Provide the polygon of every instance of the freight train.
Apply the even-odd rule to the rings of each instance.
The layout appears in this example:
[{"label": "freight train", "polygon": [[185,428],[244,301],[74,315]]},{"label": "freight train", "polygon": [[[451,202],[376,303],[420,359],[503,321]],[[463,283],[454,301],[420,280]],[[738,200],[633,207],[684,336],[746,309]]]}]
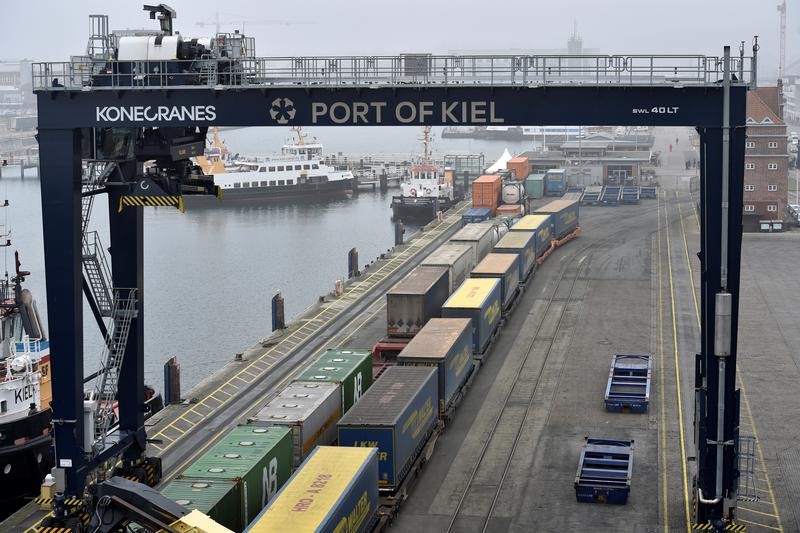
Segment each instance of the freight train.
[{"label": "freight train", "polygon": [[387,336],[368,350],[335,349],[324,352],[245,424],[235,428],[198,460],[179,474],[162,492],[188,508],[197,509],[233,531],[344,531],[365,532],[384,529],[398,510],[436,438],[445,428],[483,363],[504,320],[532,279],[536,269],[552,251],[580,234],[578,202],[557,200],[516,221],[507,234],[492,221],[468,224],[387,292]]}]

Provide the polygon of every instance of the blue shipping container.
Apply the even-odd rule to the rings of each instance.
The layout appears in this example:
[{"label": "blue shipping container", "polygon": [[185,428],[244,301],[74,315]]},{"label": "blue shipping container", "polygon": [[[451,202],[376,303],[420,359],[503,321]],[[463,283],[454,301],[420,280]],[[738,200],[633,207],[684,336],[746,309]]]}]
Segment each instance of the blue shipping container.
[{"label": "blue shipping container", "polygon": [[545,175],[545,194],[548,196],[562,196],[566,190],[567,184],[566,171],[563,169],[550,169]]},{"label": "blue shipping container", "polygon": [[388,368],[373,384],[354,407],[349,410],[337,425],[339,446],[377,447],[379,463],[379,488],[388,492],[397,489],[427,440],[437,421],[438,389],[437,369],[428,367],[406,366],[395,366]]},{"label": "blue shipping container", "polygon": [[398,362],[405,365],[436,367],[438,372],[439,412],[443,414],[447,411],[454,397],[469,376],[473,367],[472,350],[472,333],[471,320],[464,318],[440,318],[430,320],[400,353],[397,357]]},{"label": "blue shipping container", "polygon": [[552,216],[548,214],[532,214],[523,217],[510,228],[511,231],[531,231],[536,233],[535,250],[537,259],[550,248],[551,241],[554,237],[554,232]]},{"label": "blue shipping container", "polygon": [[510,253],[519,255],[519,282],[523,283],[527,280],[528,276],[534,269],[536,260],[535,244],[536,240],[536,232],[516,231],[510,231],[504,235],[496,245],[493,251],[496,253]]},{"label": "blue shipping container", "polygon": [[462,226],[471,223],[476,223],[485,221],[491,218],[491,209],[487,208],[469,208],[462,216]]},{"label": "blue shipping container", "polygon": [[535,214],[551,214],[553,222],[556,239],[561,239],[574,230],[579,226],[579,202],[572,200],[555,200],[535,210]]},{"label": "blue shipping container", "polygon": [[468,318],[472,319],[473,341],[473,348],[475,353],[483,353],[499,324],[501,316],[501,294],[500,279],[480,279],[472,278],[465,281],[442,307],[442,318]]}]

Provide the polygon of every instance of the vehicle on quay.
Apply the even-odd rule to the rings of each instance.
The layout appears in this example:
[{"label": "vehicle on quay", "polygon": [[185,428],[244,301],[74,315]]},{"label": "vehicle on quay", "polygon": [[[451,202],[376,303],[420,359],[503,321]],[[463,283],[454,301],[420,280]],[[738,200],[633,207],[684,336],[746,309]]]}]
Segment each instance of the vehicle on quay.
[{"label": "vehicle on quay", "polygon": [[[309,143],[308,136],[300,127],[292,127],[291,131],[297,136],[282,146],[280,155],[244,157],[231,153],[219,137],[218,131],[214,129],[211,134],[212,138],[204,155],[195,159],[205,175],[214,175],[214,183],[219,186],[224,200],[272,200],[345,196],[352,192],[354,176],[349,170],[338,170],[324,163],[324,146],[314,138]],[[208,197],[192,196],[190,202],[208,201]]]}]

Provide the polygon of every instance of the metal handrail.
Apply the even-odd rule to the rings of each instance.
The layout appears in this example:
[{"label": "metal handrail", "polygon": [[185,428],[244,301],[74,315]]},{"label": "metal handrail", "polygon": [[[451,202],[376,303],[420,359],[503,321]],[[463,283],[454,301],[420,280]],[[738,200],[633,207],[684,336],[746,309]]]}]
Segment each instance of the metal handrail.
[{"label": "metal handrail", "polygon": [[[685,55],[490,55],[442,56],[421,54],[393,56],[316,56],[154,61],[104,61],[79,56],[68,62],[33,63],[32,68],[33,91],[105,90],[175,88],[216,88],[313,85],[320,86],[370,86],[485,85],[489,86],[588,85],[713,85],[722,78],[723,59],[717,56]],[[731,71],[744,73],[744,79],[752,76],[752,58],[731,58]],[[746,84],[747,80],[736,80],[734,84]]]}]

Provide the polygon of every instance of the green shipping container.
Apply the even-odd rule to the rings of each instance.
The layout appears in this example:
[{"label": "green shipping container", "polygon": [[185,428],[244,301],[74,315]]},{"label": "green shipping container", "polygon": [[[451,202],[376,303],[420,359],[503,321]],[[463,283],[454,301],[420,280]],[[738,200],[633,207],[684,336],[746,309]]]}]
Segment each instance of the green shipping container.
[{"label": "green shipping container", "polygon": [[325,382],[336,383],[340,385],[342,402],[342,414],[346,413],[360,398],[361,396],[372,384],[372,356],[371,351],[363,349],[328,349],[315,361],[304,370],[295,380],[299,382]]},{"label": "green shipping container", "polygon": [[538,174],[527,177],[525,181],[525,189],[526,193],[529,198],[538,199],[544,197],[544,174]]},{"label": "green shipping container", "polygon": [[239,480],[225,479],[204,480],[192,479],[175,479],[160,491],[162,495],[191,510],[195,509],[205,514],[218,523],[234,531],[241,531],[246,527],[245,514],[242,504],[242,485]]},{"label": "green shipping container", "polygon": [[285,427],[263,427],[248,425],[242,425],[233,429],[206,453],[180,474],[179,480],[230,480],[241,481],[241,495],[246,499],[240,503],[243,510],[244,526],[255,518],[288,479],[291,475],[293,443],[290,429]]}]

